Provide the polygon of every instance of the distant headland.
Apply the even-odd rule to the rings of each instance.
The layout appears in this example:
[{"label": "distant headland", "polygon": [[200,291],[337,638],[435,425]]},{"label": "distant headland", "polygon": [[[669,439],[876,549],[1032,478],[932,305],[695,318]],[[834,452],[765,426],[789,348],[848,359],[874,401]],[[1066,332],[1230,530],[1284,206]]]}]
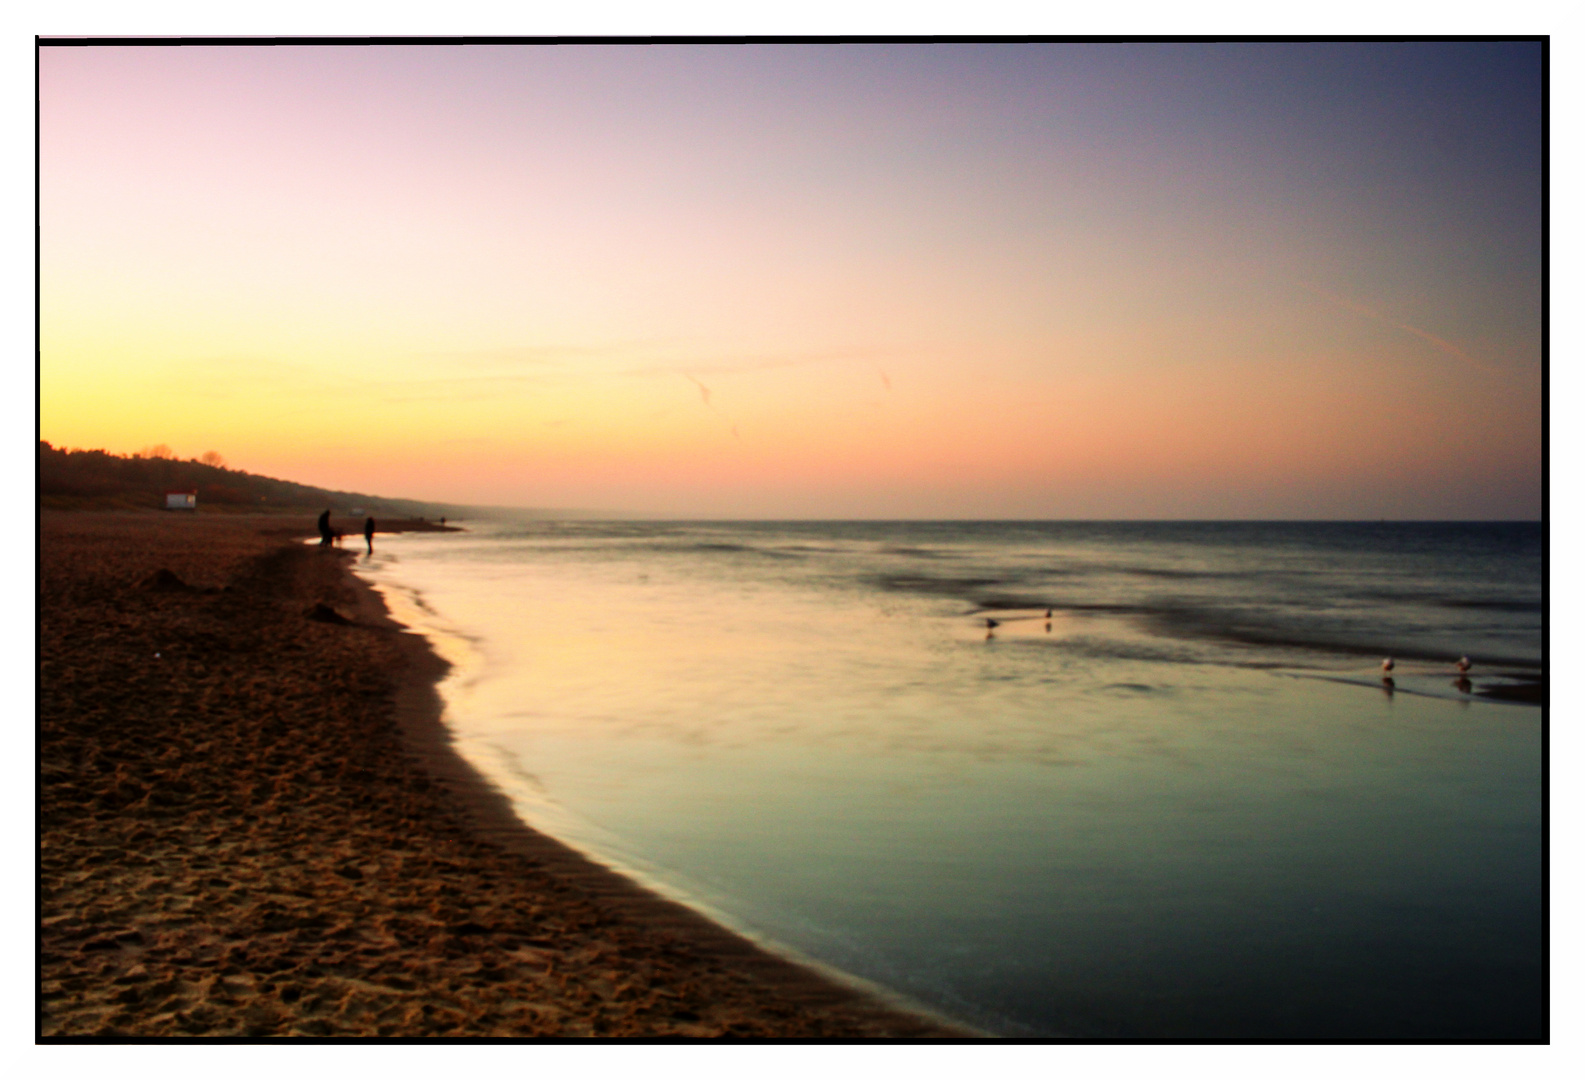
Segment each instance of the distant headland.
[{"label": "distant headland", "polygon": [[206,513],[316,513],[328,507],[339,514],[370,514],[383,517],[524,520],[619,518],[630,516],[616,511],[485,506],[424,501],[326,489],[227,467],[219,454],[207,453],[200,458],[180,459],[162,445],[141,453],[118,455],[102,449],[69,449],[39,440],[36,491],[39,508],[57,510],[159,510],[167,507],[167,494],[174,491],[196,492],[196,509]]}]

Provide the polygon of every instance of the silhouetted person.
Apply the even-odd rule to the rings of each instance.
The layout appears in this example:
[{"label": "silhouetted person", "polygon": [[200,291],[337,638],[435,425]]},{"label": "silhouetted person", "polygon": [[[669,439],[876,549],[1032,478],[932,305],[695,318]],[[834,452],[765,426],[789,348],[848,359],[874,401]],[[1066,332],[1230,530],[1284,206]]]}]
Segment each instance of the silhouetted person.
[{"label": "silhouetted person", "polygon": [[331,512],[328,508],[318,517],[318,527],[321,537],[321,541],[320,546],[330,546],[332,542],[333,536],[330,524],[330,516]]},{"label": "silhouetted person", "polygon": [[375,521],[371,516],[365,521],[364,534],[367,546],[367,553],[372,556],[372,542],[375,531]]}]

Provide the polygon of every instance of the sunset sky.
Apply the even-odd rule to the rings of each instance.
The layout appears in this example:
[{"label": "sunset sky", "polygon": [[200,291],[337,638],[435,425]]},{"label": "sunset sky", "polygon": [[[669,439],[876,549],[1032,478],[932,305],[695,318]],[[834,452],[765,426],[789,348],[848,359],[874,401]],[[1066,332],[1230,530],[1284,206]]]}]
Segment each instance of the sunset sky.
[{"label": "sunset sky", "polygon": [[1535,44],[829,45],[43,48],[40,60],[40,436],[58,445],[128,452],[164,442],[185,458],[215,449],[235,467],[331,488],[453,502],[714,517],[1256,518],[1536,518],[1542,509],[1543,48]]}]

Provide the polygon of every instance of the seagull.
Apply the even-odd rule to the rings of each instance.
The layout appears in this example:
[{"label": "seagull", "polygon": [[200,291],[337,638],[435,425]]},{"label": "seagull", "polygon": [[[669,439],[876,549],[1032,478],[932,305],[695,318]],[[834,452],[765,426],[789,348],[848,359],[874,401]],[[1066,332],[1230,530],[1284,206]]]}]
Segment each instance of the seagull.
[{"label": "seagull", "polygon": [[1390,656],[1382,661],[1381,668],[1384,674],[1390,673],[1394,669],[1395,663],[1393,658]]},{"label": "seagull", "polygon": [[1467,655],[1461,657],[1456,663],[1456,668],[1461,674],[1466,673],[1470,670],[1472,663]]}]

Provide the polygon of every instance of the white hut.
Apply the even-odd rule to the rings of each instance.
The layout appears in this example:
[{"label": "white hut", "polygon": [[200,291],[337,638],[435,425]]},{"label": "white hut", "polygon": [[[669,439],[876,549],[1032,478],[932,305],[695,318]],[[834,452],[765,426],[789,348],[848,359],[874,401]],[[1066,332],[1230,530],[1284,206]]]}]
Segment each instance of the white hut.
[{"label": "white hut", "polygon": [[189,491],[167,491],[165,507],[168,510],[183,510],[196,511],[197,490]]}]

